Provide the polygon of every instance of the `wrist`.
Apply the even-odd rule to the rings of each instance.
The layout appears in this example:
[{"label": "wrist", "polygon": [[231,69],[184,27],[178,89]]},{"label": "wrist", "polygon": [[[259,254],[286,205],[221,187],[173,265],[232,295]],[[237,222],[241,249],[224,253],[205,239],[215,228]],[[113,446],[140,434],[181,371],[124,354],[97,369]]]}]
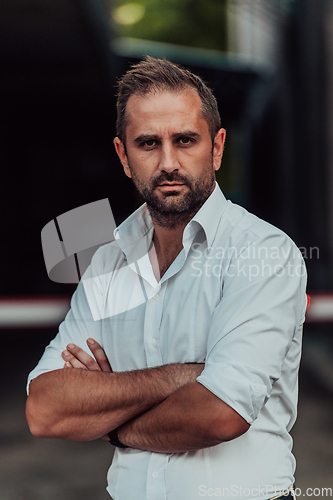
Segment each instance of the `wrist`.
[{"label": "wrist", "polygon": [[125,445],[120,441],[118,433],[119,428],[116,428],[111,431],[108,434],[110,444],[114,445],[115,447],[122,448],[129,448],[129,446]]}]

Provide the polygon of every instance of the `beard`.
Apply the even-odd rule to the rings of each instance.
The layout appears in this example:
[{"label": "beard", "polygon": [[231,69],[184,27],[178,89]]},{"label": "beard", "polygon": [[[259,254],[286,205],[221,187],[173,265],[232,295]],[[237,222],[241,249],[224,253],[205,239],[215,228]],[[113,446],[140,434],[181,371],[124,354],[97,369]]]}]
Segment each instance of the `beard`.
[{"label": "beard", "polygon": [[[147,183],[140,181],[130,166],[129,166],[134,184],[146,203],[153,221],[164,227],[173,228],[182,225],[187,224],[204,203],[212,192],[215,181],[215,173],[212,165],[211,171],[206,170],[200,177],[195,179],[191,176],[185,176],[175,172],[170,173],[166,172],[162,172]],[[177,191],[169,191],[158,194],[156,192],[156,188],[166,182],[174,182],[183,184],[189,188],[185,194]]]}]

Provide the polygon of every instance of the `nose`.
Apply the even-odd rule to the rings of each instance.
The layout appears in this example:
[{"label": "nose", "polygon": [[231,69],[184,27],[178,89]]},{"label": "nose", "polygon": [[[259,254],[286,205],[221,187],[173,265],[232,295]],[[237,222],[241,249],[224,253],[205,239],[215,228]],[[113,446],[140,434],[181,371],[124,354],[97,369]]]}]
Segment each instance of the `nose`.
[{"label": "nose", "polygon": [[172,144],[168,143],[164,143],[162,146],[161,151],[160,163],[159,166],[160,170],[166,171],[167,172],[171,172],[179,169],[179,165],[178,161],[176,148]]}]

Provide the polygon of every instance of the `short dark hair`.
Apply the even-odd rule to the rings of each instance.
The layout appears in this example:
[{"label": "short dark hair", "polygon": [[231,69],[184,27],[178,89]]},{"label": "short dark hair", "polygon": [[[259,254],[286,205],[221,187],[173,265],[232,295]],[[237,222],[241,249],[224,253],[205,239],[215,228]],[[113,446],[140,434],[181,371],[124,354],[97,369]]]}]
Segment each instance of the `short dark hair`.
[{"label": "short dark hair", "polygon": [[134,65],[126,73],[118,83],[117,108],[117,135],[125,146],[126,128],[128,125],[128,116],[126,112],[127,103],[131,95],[137,94],[142,96],[154,91],[177,91],[186,89],[188,87],[193,88],[197,91],[202,103],[202,113],[204,118],[208,124],[211,136],[213,141],[217,132],[221,127],[221,121],[216,100],[210,88],[205,84],[201,78],[188,70],[180,66],[165,59],[158,59],[148,56],[145,59]]}]

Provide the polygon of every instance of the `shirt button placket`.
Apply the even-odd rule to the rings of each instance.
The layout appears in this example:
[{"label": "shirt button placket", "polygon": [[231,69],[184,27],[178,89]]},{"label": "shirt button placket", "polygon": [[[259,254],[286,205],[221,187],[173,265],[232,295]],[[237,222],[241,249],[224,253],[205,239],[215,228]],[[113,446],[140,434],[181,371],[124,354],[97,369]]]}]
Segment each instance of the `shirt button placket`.
[{"label": "shirt button placket", "polygon": [[168,463],[168,456],[163,454],[152,453],[149,463],[147,474],[147,500],[166,500],[166,492],[164,476],[164,472],[166,467]]},{"label": "shirt button placket", "polygon": [[159,290],[159,292],[154,294],[148,302],[146,306],[144,330],[144,340],[147,362],[148,367],[163,365],[159,342],[159,332],[163,310],[163,300],[166,286],[164,284]]}]

